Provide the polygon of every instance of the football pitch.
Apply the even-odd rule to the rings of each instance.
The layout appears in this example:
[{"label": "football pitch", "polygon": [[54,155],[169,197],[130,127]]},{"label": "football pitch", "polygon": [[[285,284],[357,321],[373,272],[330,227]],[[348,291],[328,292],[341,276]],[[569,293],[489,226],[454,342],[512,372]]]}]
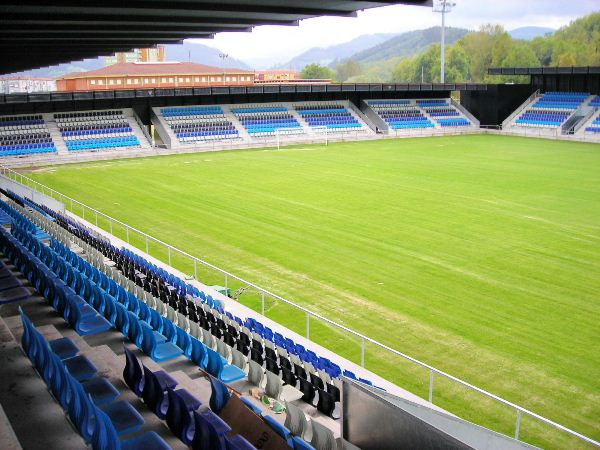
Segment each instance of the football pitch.
[{"label": "football pitch", "polygon": [[[230,151],[108,161],[41,168],[28,173],[32,178],[170,244],[409,355],[600,441],[600,145],[486,135],[467,136],[358,142],[242,151]],[[468,420],[513,435],[516,412],[439,377],[434,378],[433,402]],[[365,355],[366,368],[427,399],[429,372],[367,343]],[[521,439],[549,448],[580,448],[583,444],[523,415],[520,427]],[[359,364],[360,341],[312,320],[310,338]],[[284,304],[267,299],[265,315],[304,335],[306,327],[305,315]],[[223,277],[199,267],[198,277],[203,283],[224,285]],[[248,289],[238,299],[260,311],[260,295]],[[190,275],[194,270],[189,262],[173,254],[172,264]],[[150,244],[150,254],[166,261],[166,252]],[[144,251],[144,242],[133,235],[130,241]],[[244,285],[228,280],[234,291]],[[99,225],[108,229],[108,223],[100,219]]]}]

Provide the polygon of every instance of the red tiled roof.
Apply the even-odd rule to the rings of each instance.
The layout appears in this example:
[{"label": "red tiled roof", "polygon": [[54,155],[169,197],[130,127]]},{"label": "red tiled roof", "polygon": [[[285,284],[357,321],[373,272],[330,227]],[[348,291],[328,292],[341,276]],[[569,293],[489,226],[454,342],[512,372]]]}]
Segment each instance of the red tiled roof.
[{"label": "red tiled roof", "polygon": [[214,74],[231,74],[246,73],[251,74],[254,72],[235,68],[222,68],[200,64],[187,62],[168,62],[164,63],[119,63],[91,71],[71,73],[58,78],[61,79],[91,77],[112,76],[129,76],[152,75],[160,76],[163,75],[177,75]]}]

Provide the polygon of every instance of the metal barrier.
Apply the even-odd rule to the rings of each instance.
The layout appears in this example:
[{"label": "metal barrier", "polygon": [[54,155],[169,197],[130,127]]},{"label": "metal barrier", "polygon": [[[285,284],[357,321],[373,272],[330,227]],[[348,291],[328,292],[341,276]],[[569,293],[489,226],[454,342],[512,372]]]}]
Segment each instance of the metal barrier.
[{"label": "metal barrier", "polygon": [[251,288],[260,293],[261,301],[261,314],[265,317],[265,299],[270,298],[294,308],[305,316],[306,324],[306,338],[310,340],[311,319],[315,319],[333,328],[347,333],[360,341],[360,365],[365,368],[365,358],[366,344],[371,344],[377,348],[409,362],[426,370],[429,374],[428,397],[429,402],[433,403],[434,383],[434,376],[437,375],[501,404],[513,410],[516,416],[514,438],[519,439],[521,420],[522,416],[528,416],[544,424],[552,427],[593,446],[600,447],[600,442],[575,431],[478,387],[364,335],[284,298],[272,292],[201,259],[193,256],[160,240],[103,213],[7,167],[0,165],[0,175],[20,183],[64,204],[66,209],[77,215],[81,210],[81,218],[97,226],[101,217],[108,225],[108,231],[111,236],[119,237],[114,234],[115,225],[124,229],[125,241],[129,244],[134,236],[141,237],[146,247],[140,249],[150,256],[150,244],[154,244],[166,249],[167,262],[171,267],[173,255],[178,255],[190,261],[193,266],[193,277],[198,280],[199,265],[223,275],[224,287],[228,289],[230,280],[237,280],[247,288]]}]

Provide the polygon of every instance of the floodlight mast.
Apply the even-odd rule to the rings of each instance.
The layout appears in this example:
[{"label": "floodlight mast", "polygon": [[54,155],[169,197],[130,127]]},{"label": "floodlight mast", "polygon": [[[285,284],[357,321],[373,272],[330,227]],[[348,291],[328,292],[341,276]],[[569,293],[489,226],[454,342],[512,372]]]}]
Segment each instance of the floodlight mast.
[{"label": "floodlight mast", "polygon": [[456,3],[450,0],[435,0],[433,11],[436,12],[441,13],[442,17],[441,36],[441,61],[440,80],[441,84],[445,82],[445,17],[446,13],[449,13],[456,4]]}]

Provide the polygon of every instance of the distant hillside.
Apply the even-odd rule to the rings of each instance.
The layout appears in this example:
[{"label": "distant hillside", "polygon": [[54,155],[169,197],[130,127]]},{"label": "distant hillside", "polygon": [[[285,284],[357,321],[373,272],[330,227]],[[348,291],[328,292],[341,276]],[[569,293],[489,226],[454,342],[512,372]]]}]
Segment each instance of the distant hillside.
[{"label": "distant hillside", "polygon": [[555,30],[551,28],[530,26],[528,27],[523,27],[519,28],[509,31],[509,35],[514,39],[525,40],[531,40],[537,37],[542,37],[549,33],[553,33]]},{"label": "distant hillside", "polygon": [[193,62],[213,66],[229,68],[236,68],[248,70],[253,70],[249,65],[242,61],[231,57],[223,58],[219,56],[222,52],[218,49],[195,42],[191,41],[187,41],[182,44],[171,44],[165,45],[165,57],[166,61]]},{"label": "distant hillside", "polygon": [[[394,58],[411,56],[418,53],[427,48],[431,44],[440,42],[441,32],[441,27],[433,27],[427,29],[408,32],[397,35],[379,44],[354,53],[349,57],[353,60],[360,63],[369,63]],[[446,43],[449,45],[457,41],[459,38],[468,33],[469,30],[449,27],[446,30]]]},{"label": "distant hillside", "polygon": [[312,63],[316,63],[322,65],[328,65],[334,61],[346,59],[358,51],[383,43],[395,34],[389,34],[379,33],[381,34],[362,35],[348,42],[327,47],[314,47],[293,58],[288,62],[274,66],[275,69],[285,69],[300,70],[305,66]]},{"label": "distant hillside", "polygon": [[101,58],[96,58],[92,59],[87,59],[82,61],[78,61],[36,69],[26,71],[12,74],[14,76],[37,77],[48,78],[56,78],[68,73],[94,70],[104,66],[103,62]]}]

